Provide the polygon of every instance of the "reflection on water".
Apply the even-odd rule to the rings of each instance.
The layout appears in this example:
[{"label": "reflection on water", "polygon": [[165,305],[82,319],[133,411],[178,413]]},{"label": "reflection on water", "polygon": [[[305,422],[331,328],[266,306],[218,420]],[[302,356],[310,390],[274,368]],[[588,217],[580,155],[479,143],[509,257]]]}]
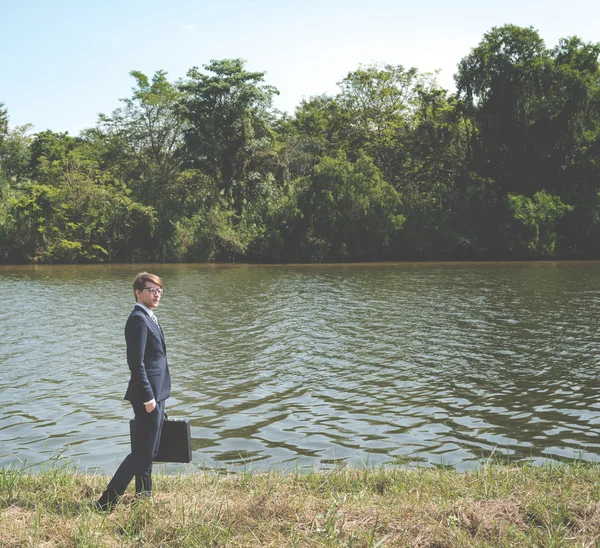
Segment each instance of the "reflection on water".
[{"label": "reflection on water", "polygon": [[[449,464],[465,470],[495,452],[538,461],[557,457],[596,460],[600,454],[600,417],[598,312],[600,308],[600,263],[411,264],[288,266],[143,265],[165,278],[166,292],[157,314],[166,333],[174,390],[167,407],[172,416],[191,418],[195,467],[253,469],[394,463]],[[0,465],[22,461],[35,465],[59,454],[85,467],[112,472],[127,451],[129,407],[122,399],[127,381],[123,327],[133,302],[132,280],[140,266],[0,267],[0,287],[3,305],[0,316],[2,374],[0,378]]]}]

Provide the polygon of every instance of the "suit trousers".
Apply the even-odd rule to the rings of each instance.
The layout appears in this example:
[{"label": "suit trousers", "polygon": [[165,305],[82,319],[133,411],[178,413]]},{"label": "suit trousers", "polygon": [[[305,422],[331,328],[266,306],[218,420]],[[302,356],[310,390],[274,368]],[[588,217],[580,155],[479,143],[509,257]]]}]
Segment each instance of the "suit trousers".
[{"label": "suit trousers", "polygon": [[140,403],[132,404],[136,422],[135,436],[132,451],[123,461],[108,484],[105,494],[110,501],[122,496],[130,482],[135,476],[135,493],[152,492],[152,484],[151,475],[153,458],[158,453],[162,428],[164,419],[164,400],[156,403],[156,408],[150,413],[146,412],[144,404]]}]

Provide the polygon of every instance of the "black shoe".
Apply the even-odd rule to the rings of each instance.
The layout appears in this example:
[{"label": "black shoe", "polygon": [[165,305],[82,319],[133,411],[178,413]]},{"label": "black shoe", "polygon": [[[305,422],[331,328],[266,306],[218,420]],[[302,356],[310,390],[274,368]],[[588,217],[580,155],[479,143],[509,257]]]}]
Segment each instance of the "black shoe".
[{"label": "black shoe", "polygon": [[139,491],[141,492],[136,492],[134,501],[136,502],[134,503],[141,503],[145,501],[151,501],[152,499],[152,495],[151,491]]},{"label": "black shoe", "polygon": [[93,506],[97,511],[106,512],[112,512],[115,508],[118,501],[118,496],[109,496],[109,494],[106,490],[101,496],[99,500],[94,503]]}]

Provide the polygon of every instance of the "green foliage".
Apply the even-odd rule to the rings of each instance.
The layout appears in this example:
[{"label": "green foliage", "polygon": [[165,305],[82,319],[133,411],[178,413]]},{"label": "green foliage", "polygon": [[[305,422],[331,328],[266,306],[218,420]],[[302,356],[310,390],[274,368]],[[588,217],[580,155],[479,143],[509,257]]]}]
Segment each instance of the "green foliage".
[{"label": "green foliage", "polygon": [[157,71],[151,81],[142,72],[132,70],[131,75],[136,81],[131,98],[122,99],[124,106],[114,111],[111,116],[101,115],[100,120],[101,127],[107,134],[97,136],[106,140],[105,146],[121,148],[120,157],[114,158],[120,172],[131,181],[131,186],[138,198],[154,206],[157,211],[162,211],[165,206],[163,192],[178,176],[180,164],[177,155],[182,143],[184,127],[184,122],[178,113],[178,105],[182,96],[175,86],[168,81],[164,71]]},{"label": "green foliage", "polygon": [[271,115],[269,110],[273,96],[278,93],[274,87],[264,84],[264,73],[246,71],[242,59],[227,59],[219,61],[214,60],[203,68],[211,74],[205,74],[195,67],[187,72],[188,79],[178,86],[184,95],[181,105],[182,112],[189,125],[185,132],[186,156],[189,165],[201,169],[216,181],[232,202],[232,206],[237,215],[241,212],[246,195],[255,181],[259,180],[276,165],[274,150],[274,135],[270,128]]},{"label": "green foliage", "polygon": [[0,168],[4,173],[7,178],[17,184],[28,176],[28,169],[31,161],[30,154],[30,148],[31,138],[28,134],[31,129],[32,125],[26,125],[22,126],[17,126],[7,131],[4,137],[0,142]]},{"label": "green foliage", "polygon": [[596,186],[589,184],[583,187],[575,197],[577,201],[574,205],[573,212],[566,214],[564,220],[559,224],[564,241],[564,246],[567,250],[568,256],[579,257],[600,257],[600,194]]},{"label": "green foliage", "polygon": [[0,145],[8,132],[9,127],[8,123],[9,121],[8,110],[4,107],[4,103],[0,102]]},{"label": "green foliage", "polygon": [[346,122],[346,116],[339,102],[334,98],[323,95],[302,101],[293,118],[280,120],[277,125],[277,129],[283,140],[281,155],[287,170],[290,180],[309,175],[323,156],[334,156],[344,148],[342,132]]},{"label": "green foliage", "polygon": [[304,241],[304,234],[300,225],[303,216],[298,204],[298,196],[296,188],[290,187],[286,192],[272,186],[271,191],[263,202],[263,210],[261,216],[263,220],[263,228],[257,236],[249,250],[251,254],[261,261],[280,261],[291,262],[298,261],[300,257],[300,250]]},{"label": "green foliage", "polygon": [[545,47],[543,41],[534,29],[507,25],[493,28],[470,54],[460,62],[456,79],[459,95],[463,98],[467,114],[474,120],[477,131],[473,136],[473,160],[475,168],[482,176],[493,179],[500,186],[502,192],[526,192],[539,189],[535,181],[539,164],[535,161],[537,149],[536,144],[539,133],[538,119],[548,84],[548,77],[552,64],[549,52]]},{"label": "green foliage", "polygon": [[[591,211],[585,204],[588,196],[598,191],[599,172],[598,155],[600,140],[600,81],[598,77],[600,44],[586,44],[576,37],[560,40],[559,45],[551,50],[546,48],[535,29],[506,25],[486,33],[481,43],[461,61],[456,79],[463,113],[470,122],[466,167],[476,178],[491,181],[496,207],[488,212],[488,225],[503,225],[504,204],[507,199],[513,212],[523,208],[507,195],[532,195],[545,191],[573,204],[585,215],[591,215]],[[510,246],[505,239],[508,232],[500,230],[488,240],[488,248],[499,250],[513,250],[520,254],[526,249],[535,256],[546,256],[555,254],[555,240],[548,234],[540,233],[540,243],[535,235],[509,236]],[[591,218],[573,215],[557,226],[569,242],[563,248],[592,250],[587,234],[579,227],[593,224]]]},{"label": "green foliage", "polygon": [[151,236],[155,221],[153,209],[134,203],[127,195],[123,187],[105,179],[106,174],[94,168],[94,164],[88,160],[80,158],[75,150],[63,162],[56,161],[51,164],[42,156],[39,160],[39,169],[52,184],[26,182],[10,199],[3,235],[4,253],[13,260],[36,262],[70,262],[124,258],[123,253],[134,251],[144,245],[143,238]]},{"label": "green foliage", "polygon": [[348,73],[333,96],[321,95],[303,100],[292,115],[281,115],[271,108],[276,89],[265,82],[265,73],[248,71],[242,59],[213,60],[201,69],[192,68],[183,81],[171,82],[163,70],[150,76],[132,70],[133,91],[111,115],[101,115],[97,126],[76,136],[48,131],[30,135],[30,126],[10,128],[7,110],[0,103],[0,261],[50,262],[155,260],[164,261],[244,260],[275,261],[362,260],[380,259],[600,257],[600,44],[585,43],[576,37],[563,38],[550,50],[535,29],[508,25],[493,28],[458,65],[456,96],[438,86],[435,76],[399,66],[370,64]]},{"label": "green foliage", "polygon": [[379,170],[365,153],[361,152],[356,162],[352,163],[345,159],[324,158],[315,169],[313,175],[304,180],[298,198],[300,207],[307,224],[307,233],[308,251],[311,259],[321,259],[326,257],[341,258],[355,258],[385,255],[392,238],[401,227],[405,220],[400,213],[401,199],[397,191],[390,185],[384,181]]},{"label": "green foliage", "polygon": [[551,195],[545,191],[541,191],[534,194],[533,199],[522,195],[508,194],[507,199],[507,207],[510,218],[508,226],[508,246],[519,253],[537,258],[546,258],[555,256],[558,235],[555,231],[558,221],[568,212],[573,210],[572,206],[563,203],[558,196]]},{"label": "green foliage", "polygon": [[[196,179],[182,176],[180,150],[182,146],[185,123],[179,112],[179,103],[183,97],[175,85],[169,82],[165,71],[157,71],[151,79],[139,71],[130,72],[136,83],[130,98],[122,99],[123,107],[114,111],[111,116],[101,115],[99,131],[89,137],[103,153],[99,161],[119,179],[125,181],[135,200],[153,208],[156,213],[156,228],[151,254],[163,261],[171,254],[170,241],[177,219],[186,214],[181,209],[180,199],[187,201],[188,195],[195,190]],[[188,181],[193,186],[189,189],[184,188]]]},{"label": "green foliage", "polygon": [[0,262],[7,257],[10,252],[10,247],[8,244],[7,234],[9,229],[9,223],[10,219],[9,214],[9,202],[11,189],[8,180],[0,169]]},{"label": "green foliage", "polygon": [[218,259],[230,259],[237,254],[243,254],[245,250],[244,244],[240,239],[232,223],[232,212],[220,206],[216,206],[206,210],[202,210],[188,218],[183,218],[176,222],[170,248],[171,252],[169,259],[177,261],[210,261]]},{"label": "green foliage", "polygon": [[401,190],[404,204],[403,211],[407,220],[397,244],[401,253],[418,258],[444,257],[471,252],[478,246],[471,236],[481,230],[480,209],[472,207],[472,189],[464,164],[468,146],[468,123],[459,115],[456,99],[448,97],[446,91],[438,88],[434,81],[429,80],[427,86],[420,86],[417,91],[416,106],[411,121],[412,130],[402,138],[403,157],[400,167],[396,169],[397,187]]},{"label": "green foliage", "polygon": [[68,135],[68,132],[60,133],[56,133],[49,130],[35,134],[29,148],[29,175],[31,179],[44,184],[54,184],[56,178],[56,174],[67,159],[68,154],[79,146],[80,142],[77,138]]},{"label": "green foliage", "polygon": [[413,111],[416,105],[418,87],[425,85],[425,79],[420,76],[416,68],[406,70],[401,66],[386,65],[382,67],[375,65],[369,65],[348,74],[346,78],[339,83],[340,89],[338,100],[342,106],[345,116],[344,133],[350,150],[355,154],[362,149],[374,159],[379,168],[383,171],[387,180],[393,182],[397,173],[405,136],[409,132]]}]

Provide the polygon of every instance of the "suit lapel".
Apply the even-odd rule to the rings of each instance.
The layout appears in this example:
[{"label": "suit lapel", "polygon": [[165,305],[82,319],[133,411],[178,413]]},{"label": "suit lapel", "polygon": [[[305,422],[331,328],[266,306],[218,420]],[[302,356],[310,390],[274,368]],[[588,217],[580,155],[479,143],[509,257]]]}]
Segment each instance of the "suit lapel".
[{"label": "suit lapel", "polygon": [[150,321],[150,322],[154,324],[155,327],[156,328],[158,328],[158,332],[160,333],[161,340],[163,345],[163,349],[164,349],[166,353],[166,344],[163,330],[159,323],[155,323],[151,318]]},{"label": "suit lapel", "polygon": [[160,338],[164,348],[166,349],[164,334],[161,327],[159,327],[158,323],[154,322],[146,311],[140,307],[137,307],[144,313],[146,321],[150,326],[151,328]]}]

